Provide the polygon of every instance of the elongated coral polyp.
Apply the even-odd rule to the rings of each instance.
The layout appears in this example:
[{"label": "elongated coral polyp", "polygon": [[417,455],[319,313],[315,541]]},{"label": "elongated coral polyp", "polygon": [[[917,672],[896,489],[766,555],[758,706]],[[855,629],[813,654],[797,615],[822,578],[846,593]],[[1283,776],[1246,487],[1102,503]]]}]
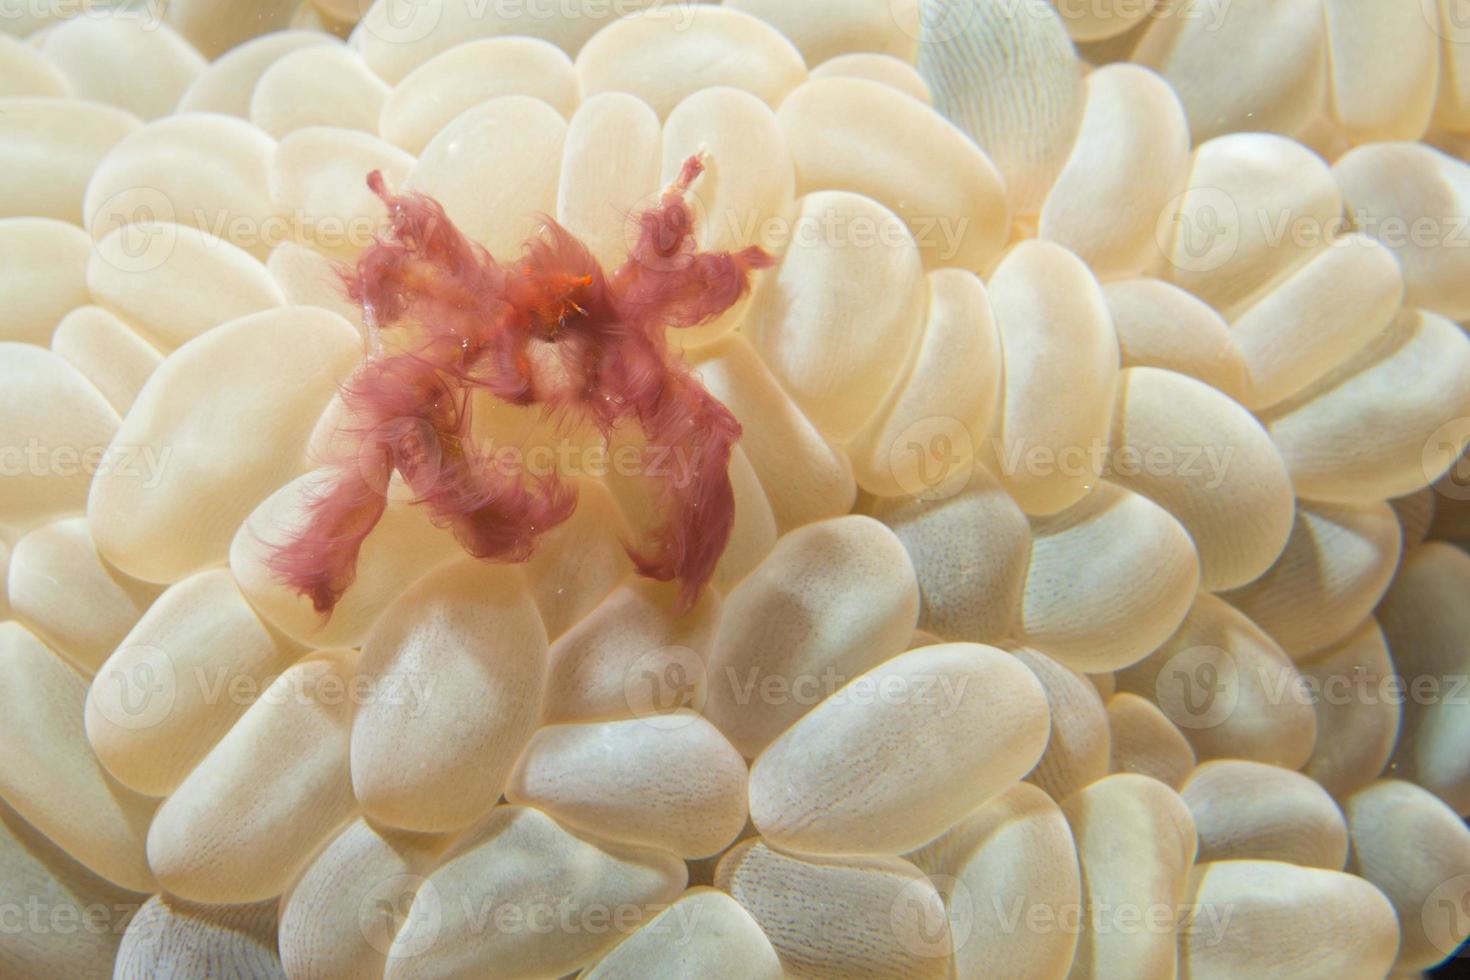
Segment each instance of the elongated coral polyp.
[{"label": "elongated coral polyp", "polygon": [[271,555],[272,571],[326,614],[353,582],[358,552],[386,507],[388,485],[395,470],[438,524],[452,531],[467,552],[482,559],[517,562],[529,558],[540,535],[565,520],[576,507],[576,490],[553,473],[540,477],[504,473],[477,448],[471,435],[471,395],[481,389],[517,406],[538,406],[561,423],[588,422],[607,440],[625,423],[636,423],[649,445],[686,461],[687,477],[658,476],[661,523],[627,551],[641,575],[681,582],[681,603],[689,606],[712,574],[730,536],[735,506],[727,466],[742,429],[732,414],[702,387],[667,343],[664,330],[705,324],[728,309],[748,290],[752,271],[771,265],[771,256],[755,246],[736,253],[697,251],[687,192],[704,165],[692,156],[655,206],[638,215],[639,236],[624,264],[606,274],[584,245],[551,218],[515,264],[502,264],[455,228],[440,204],[425,195],[392,193],[378,171],[367,184],[389,207],[392,232],[369,248],[344,278],[369,334],[369,355],[343,389],[349,449],[333,459],[327,484],[311,502],[305,526]]}]

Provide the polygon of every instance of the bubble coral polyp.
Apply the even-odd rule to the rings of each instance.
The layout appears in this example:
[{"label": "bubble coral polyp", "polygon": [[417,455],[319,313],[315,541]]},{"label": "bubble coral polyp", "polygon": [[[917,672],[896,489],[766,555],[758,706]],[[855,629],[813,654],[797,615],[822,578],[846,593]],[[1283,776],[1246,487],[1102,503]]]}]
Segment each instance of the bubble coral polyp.
[{"label": "bubble coral polyp", "polygon": [[607,439],[624,423],[636,423],[650,447],[677,452],[688,464],[686,478],[659,477],[662,522],[628,553],[641,574],[660,580],[679,579],[681,605],[691,606],[715,569],[733,525],[734,499],[727,466],[742,429],[732,414],[700,385],[665,339],[665,330],[707,323],[731,307],[749,289],[751,273],[774,261],[759,246],[733,252],[699,252],[686,193],[705,165],[694,155],[655,205],[637,216],[639,233],[624,264],[607,274],[579,240],[550,217],[515,264],[503,264],[456,229],[439,203],[422,194],[394,194],[378,171],[367,182],[389,208],[392,233],[365,251],[346,278],[349,297],[361,306],[371,350],[343,390],[349,448],[338,454],[327,488],[312,501],[307,524],[270,557],[274,573],[328,614],[354,579],[359,548],[383,514],[394,470],[439,524],[451,530],[467,552],[481,559],[517,562],[529,559],[538,537],[570,516],[576,505],[575,489],[553,473],[534,478],[502,472],[478,449],[471,434],[472,394],[480,389],[516,406],[540,406],[558,421],[590,423]]}]

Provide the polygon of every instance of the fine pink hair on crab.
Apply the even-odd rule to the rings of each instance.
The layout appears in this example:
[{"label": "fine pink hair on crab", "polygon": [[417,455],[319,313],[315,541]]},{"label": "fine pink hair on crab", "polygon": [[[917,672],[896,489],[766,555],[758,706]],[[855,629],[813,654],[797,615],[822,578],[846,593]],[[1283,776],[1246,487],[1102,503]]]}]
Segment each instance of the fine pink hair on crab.
[{"label": "fine pink hair on crab", "polygon": [[671,451],[687,462],[688,480],[657,476],[660,522],[642,542],[625,544],[638,572],[658,580],[678,580],[680,611],[692,605],[711,576],[731,534],[735,504],[727,467],[742,429],[731,413],[702,387],[667,342],[664,331],[707,323],[733,306],[749,289],[751,273],[774,262],[757,246],[734,252],[699,252],[686,194],[704,166],[697,155],[688,159],[657,205],[637,215],[638,236],[625,262],[608,275],[579,240],[549,217],[515,264],[502,264],[456,229],[439,203],[422,194],[393,194],[378,171],[368,175],[368,185],[389,207],[391,230],[342,273],[349,297],[360,306],[369,339],[368,357],[342,388],[345,442],[307,506],[305,523],[291,539],[272,547],[267,566],[282,582],[328,615],[354,580],[360,547],[383,513],[395,471],[437,525],[450,530],[469,554],[488,561],[527,561],[539,536],[567,519],[576,507],[576,489],[555,475],[504,474],[478,451],[471,434],[471,394],[483,390],[517,406],[538,406],[558,421],[591,423],[606,440],[625,422],[638,425],[649,446]]}]

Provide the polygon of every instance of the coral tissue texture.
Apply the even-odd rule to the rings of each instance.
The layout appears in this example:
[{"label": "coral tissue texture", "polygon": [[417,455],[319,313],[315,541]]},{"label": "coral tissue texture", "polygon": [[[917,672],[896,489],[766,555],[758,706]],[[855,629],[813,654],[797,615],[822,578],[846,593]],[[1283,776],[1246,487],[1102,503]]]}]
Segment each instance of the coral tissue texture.
[{"label": "coral tissue texture", "polygon": [[1368,978],[1418,976],[1464,955],[1470,909],[1470,28],[1457,0],[140,0],[0,3],[0,978],[628,978]]}]

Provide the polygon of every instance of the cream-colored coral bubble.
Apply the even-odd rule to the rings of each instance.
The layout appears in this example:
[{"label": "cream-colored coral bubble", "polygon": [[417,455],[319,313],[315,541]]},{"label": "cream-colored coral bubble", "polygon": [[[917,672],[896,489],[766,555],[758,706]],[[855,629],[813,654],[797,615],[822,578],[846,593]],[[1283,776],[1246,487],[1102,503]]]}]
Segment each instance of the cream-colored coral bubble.
[{"label": "cream-colored coral bubble", "polygon": [[995,0],[964,0],[941,5],[927,1],[911,6],[920,16],[908,25],[920,40],[917,67],[933,93],[935,107],[975,141],[1001,171],[1014,212],[1034,215],[1066,162],[1083,116],[1085,96],[1081,71],[1062,17],[1044,0],[1029,0],[1021,4]]},{"label": "cream-colored coral bubble", "polygon": [[384,139],[412,154],[420,153],[433,137],[458,115],[496,96],[519,94],[539,98],[568,118],[577,107],[577,78],[570,58],[556,46],[538,39],[522,37],[497,37],[465,42],[430,59],[393,86],[384,101],[375,129]]},{"label": "cream-colored coral bubble", "polygon": [[1154,18],[1130,57],[1160,72],[1175,88],[1189,115],[1192,138],[1199,143],[1221,134],[1250,129],[1292,135],[1308,122],[1322,102],[1326,89],[1328,53],[1321,0],[1237,0],[1223,7],[1204,0],[1179,0],[1165,16]]},{"label": "cream-colored coral bubble", "polygon": [[0,971],[22,980],[36,980],[63,975],[112,976],[117,952],[126,925],[146,895],[119,887],[88,870],[48,837],[22,819],[12,808],[0,801],[0,900],[19,910],[33,902],[50,913],[81,923],[89,913],[99,928],[62,931],[49,929],[25,931],[0,947]]},{"label": "cream-colored coral bubble", "polygon": [[[777,255],[789,244],[789,232],[780,226],[791,219],[799,191],[788,138],[776,113],[756,96],[738,89],[716,87],[695,92],[679,102],[665,119],[660,164],[660,180],[664,186],[676,180],[689,156],[700,155],[707,168],[690,188],[699,221],[695,233],[701,248],[713,250],[737,250],[756,244]],[[682,345],[689,346],[687,329],[675,336]],[[693,332],[709,337],[707,332],[693,327]]]},{"label": "cream-colored coral bubble", "polygon": [[50,341],[51,349],[83,374],[104,396],[120,415],[126,414],[146,381],[162,362],[161,353],[122,320],[101,307],[83,306],[71,311],[56,327]]},{"label": "cream-colored coral bubble", "polygon": [[836,56],[813,67],[809,76],[813,79],[835,77],[861,78],[885,84],[916,99],[926,105],[932,105],[932,96],[926,83],[911,64],[892,55],[864,52]]},{"label": "cream-colored coral bubble", "polygon": [[986,290],[977,276],[958,269],[940,269],[928,274],[928,313],[906,375],[889,394],[887,401],[848,447],[856,478],[863,489],[880,496],[939,496],[939,485],[952,470],[967,470],[992,427],[1000,396],[1002,370],[999,339]]},{"label": "cream-colored coral bubble", "polygon": [[547,164],[560,158],[567,127],[561,116],[543,101],[517,94],[492,99],[464,112],[437,133],[421,153],[409,176],[408,188],[436,197],[462,232],[497,256],[513,256],[538,225],[537,215],[555,212],[559,168]]},{"label": "cream-colored coral bubble", "polygon": [[8,575],[8,601],[13,612],[83,673],[91,676],[144,613],[161,590],[133,579],[106,564],[97,552],[85,518],[70,518],[39,527],[18,540],[12,550]]},{"label": "cream-colored coral bubble", "polygon": [[[365,177],[374,170],[382,173],[390,188],[401,187],[413,167],[414,158],[370,135],[333,124],[298,128],[280,140],[270,161],[269,184],[274,205],[281,220],[281,239],[288,237],[328,255],[352,259],[372,245],[388,223],[387,207],[369,190]],[[330,284],[346,298],[338,276]]]},{"label": "cream-colored coral bubble", "polygon": [[[1164,978],[1175,976],[1175,938],[1189,870],[1196,856],[1197,838],[1191,814],[1179,795],[1157,780],[1134,774],[1115,774],[1099,780],[1060,803],[1074,834],[1082,877],[1082,908],[1090,913],[1080,917],[1076,954],[1069,975],[1072,979],[1117,977]],[[1124,926],[1124,916],[1151,916],[1145,928]]]},{"label": "cream-colored coral bubble", "polygon": [[1311,692],[1304,687],[1300,673],[1272,639],[1244,615],[1213,595],[1201,593],[1181,626],[1167,642],[1143,661],[1116,673],[1118,689],[1153,701],[1187,738],[1200,759],[1241,758],[1296,769],[1309,758],[1317,735]]},{"label": "cream-colored coral bubble", "polygon": [[1022,782],[985,804],[930,843],[906,856],[941,886],[953,933],[957,976],[969,980],[992,976],[1062,976],[1073,958],[1077,937],[1071,928],[1015,928],[1009,917],[1011,909],[1031,910],[1033,923],[1062,921],[1081,901],[1081,881],[1073,835],[1060,808],[1044,791]]},{"label": "cream-colored coral bubble", "polygon": [[706,590],[694,607],[679,616],[674,613],[676,586],[634,577],[626,580],[551,645],[542,719],[543,724],[564,724],[660,714],[683,708],[702,709],[707,683],[705,666],[724,604],[716,594]]},{"label": "cream-colored coral bubble", "polygon": [[630,936],[593,967],[580,975],[584,980],[643,980],[690,975],[717,976],[731,980],[780,980],[784,975],[778,955],[757,922],[731,896],[711,888],[691,889]]},{"label": "cream-colored coral bubble", "polygon": [[806,78],[806,66],[800,52],[777,29],[733,7],[698,4],[666,5],[618,20],[593,36],[577,55],[576,66],[582,93],[587,96],[608,91],[626,91],[645,99],[663,118],[684,98],[701,89],[723,86],[745,89],[773,107]]},{"label": "cream-colored coral bubble", "polygon": [[950,266],[976,270],[988,266],[1003,246],[1011,215],[1003,179],[989,159],[944,118],[883,84],[862,79],[831,78],[810,80],[787,95],[778,112],[796,170],[799,193],[842,189],[866,194],[902,218],[917,242],[926,268]]},{"label": "cream-colored coral bubble", "polygon": [[1404,3],[1387,0],[1323,0],[1330,58],[1331,102],[1333,113],[1357,143],[1419,139],[1429,125],[1439,87],[1440,61],[1440,25],[1424,16],[1433,13],[1434,0]]},{"label": "cream-colored coral bubble", "polygon": [[27,216],[52,218],[79,224],[83,223],[85,192],[99,164],[117,144],[141,127],[141,121],[131,113],[105,105],[58,97],[17,96],[0,98],[0,167],[9,176],[0,192],[0,217]]},{"label": "cream-colored coral bubble", "polygon": [[967,474],[963,466],[933,487],[932,493],[915,497],[893,497],[876,500],[870,514],[890,527],[905,547],[917,575],[922,601],[919,626],[947,640],[993,643],[1010,636],[1020,606],[1033,548],[1031,529],[1024,514],[987,469],[976,463]]},{"label": "cream-colored coral bubble", "polygon": [[[543,813],[528,807],[500,806],[452,848],[445,860],[419,885],[402,926],[388,951],[387,980],[468,975],[484,977],[562,976],[590,963],[617,941],[612,915],[620,929],[630,929],[656,914],[682,890],[688,876],[684,864],[668,852],[593,842],[570,834]],[[494,927],[487,930],[480,910],[490,910]]]},{"label": "cream-colored coral bubble", "polygon": [[29,822],[87,868],[116,885],[136,891],[152,891],[157,885],[144,853],[144,840],[157,803],[111,780],[88,746],[82,718],[88,682],[18,622],[0,623],[0,669],[4,674],[0,690],[0,734],[12,749],[0,758],[0,796]]},{"label": "cream-colored coral bubble", "polygon": [[[357,53],[338,45],[314,45],[283,55],[266,70],[256,84],[251,101],[249,118],[261,130],[278,139],[300,129],[313,126],[333,126],[376,134],[380,115],[389,92],[388,86],[372,72]],[[311,99],[300,98],[304,89],[311,89]]]},{"label": "cream-colored coral bubble", "polygon": [[27,344],[0,342],[0,445],[5,449],[7,474],[0,482],[0,510],[8,524],[23,527],[54,517],[83,511],[91,479],[119,427],[119,416],[98,391],[80,373],[51,351]]},{"label": "cream-colored coral bubble", "polygon": [[1105,280],[1141,274],[1158,264],[1159,252],[1155,226],[1182,188],[1190,166],[1190,141],[1184,111],[1171,87],[1154,73],[1133,65],[1114,65],[1101,68],[1086,78],[1087,101],[1081,128],[1068,160],[1041,209],[1038,236],[1066,246],[1088,263],[1098,277]]},{"label": "cream-colored coral bubble", "polygon": [[[1166,253],[1162,273],[1231,319],[1241,307],[1329,245],[1342,226],[1343,194],[1324,160],[1294,140],[1266,133],[1238,133],[1209,140],[1196,148],[1185,191],[1170,210],[1157,216],[1159,243]],[[1283,6],[1300,7],[1304,0],[1294,0]]]},{"label": "cream-colored coral bubble", "polygon": [[895,854],[922,845],[1034,768],[1046,745],[1051,718],[1044,687],[1024,662],[998,649],[977,644],[942,644],[908,651],[856,677],[810,710],[762,752],[751,766],[751,819],[764,838],[784,850],[807,854]]},{"label": "cream-colored coral bubble", "polygon": [[570,117],[564,144],[555,214],[558,221],[581,240],[598,261],[608,267],[622,262],[629,252],[629,219],[639,202],[650,200],[659,188],[662,145],[661,121],[647,104],[635,96],[619,91],[587,97]]},{"label": "cream-colored coral bubble", "polygon": [[348,767],[350,717],[355,688],[351,683],[356,653],[333,650],[304,659],[275,678],[217,745],[160,806],[147,832],[148,863],[169,893],[207,904],[237,904],[267,900],[281,894],[321,844],[356,811]]},{"label": "cream-colored coral bubble", "polygon": [[1466,289],[1465,231],[1470,215],[1470,164],[1420,143],[1375,143],[1355,149],[1338,160],[1331,171],[1341,189],[1348,213],[1360,231],[1390,247],[1403,270],[1406,303],[1458,320],[1470,315],[1470,293]]},{"label": "cream-colored coral bubble", "polygon": [[248,119],[254,89],[260,78],[276,61],[288,54],[306,47],[332,44],[332,38],[314,31],[278,31],[261,35],[233,48],[210,63],[181,96],[177,108],[179,112],[216,112]]},{"label": "cream-colored coral bubble", "polygon": [[[920,251],[899,217],[873,199],[847,191],[819,191],[801,197],[789,247],[778,270],[764,274],[743,329],[774,375],[820,431],[838,444],[853,438],[878,411],[893,383],[892,365],[906,361],[922,330],[926,297]],[[847,287],[839,292],[816,284],[841,282]]]},{"label": "cream-colored coral bubble", "polygon": [[1351,869],[1381,890],[1397,912],[1403,936],[1395,965],[1398,970],[1419,970],[1431,967],[1450,957],[1470,933],[1470,928],[1457,914],[1470,890],[1470,832],[1455,812],[1429,792],[1411,783],[1386,778],[1357,791],[1343,802],[1353,849]]},{"label": "cream-colored coral bubble", "polygon": [[1339,642],[1314,652],[1298,664],[1313,693],[1319,735],[1312,754],[1302,770],[1336,797],[1342,798],[1376,778],[1388,763],[1398,736],[1402,714],[1403,682],[1397,674],[1378,621],[1371,618]]},{"label": "cream-colored coral bubble", "polygon": [[0,33],[0,97],[25,96],[62,97],[67,94],[67,79],[62,73],[34,48],[12,37]]},{"label": "cream-colored coral bubble", "polygon": [[1193,816],[1200,840],[1200,863],[1229,859],[1251,859],[1285,861],[1308,867],[1342,870],[1347,859],[1348,841],[1343,815],[1329,795],[1312,779],[1294,771],[1248,761],[1224,759],[1204,763],[1192,772],[1179,791]]},{"label": "cream-colored coral bubble", "polygon": [[205,61],[194,48],[167,25],[149,24],[141,12],[122,10],[107,16],[74,17],[48,31],[39,48],[43,57],[65,75],[69,96],[115,105],[148,121],[172,113],[185,91],[205,69]]},{"label": "cream-colored coral bubble", "polygon": [[1110,729],[1111,771],[1119,773],[1136,773],[1154,778],[1177,791],[1197,764],[1194,750],[1178,729],[1157,705],[1151,701],[1128,692],[1116,692],[1109,697],[1106,704]]},{"label": "cream-colored coral bubble", "polygon": [[314,858],[280,901],[277,945],[286,977],[309,977],[315,980],[351,980],[368,975],[381,976],[395,935],[417,889],[449,839],[382,830],[360,816],[347,825]]},{"label": "cream-colored coral bubble", "polygon": [[1200,563],[1188,533],[1167,511],[1140,495],[1105,481],[1080,503],[1054,516],[1034,521],[1031,555],[1016,632],[1028,642],[1077,670],[1102,671],[1126,667],[1148,655],[1169,637],[1187,615],[1200,584]]},{"label": "cream-colored coral bubble", "polygon": [[1230,860],[1199,864],[1192,873],[1187,900],[1195,910],[1189,929],[1180,936],[1180,974],[1200,980],[1219,980],[1257,974],[1334,980],[1339,977],[1370,980],[1388,975],[1398,943],[1398,927],[1392,906],[1380,891],[1361,878],[1333,870],[1309,868],[1278,861]]},{"label": "cream-colored coral bubble", "polygon": [[897,857],[802,858],[781,853],[757,838],[737,845],[720,861],[714,885],[727,892],[748,911],[771,940],[788,977],[814,978],[861,975],[936,978],[949,975],[953,941],[943,900],[933,883],[912,863]]},{"label": "cream-colored coral bubble", "polygon": [[1294,509],[1292,486],[1282,457],[1261,424],[1240,405],[1199,380],[1153,367],[1128,368],[1120,377],[1108,466],[1110,478],[1121,486],[1150,498],[1178,519],[1193,540],[1199,554],[1200,582],[1205,589],[1228,589],[1254,580],[1274,563],[1290,538]]},{"label": "cream-colored coral bubble", "polygon": [[350,324],[361,324],[361,309],[351,302],[342,288],[336,260],[309,246],[290,241],[284,241],[274,247],[266,261],[267,269],[290,305],[315,306],[337,314]]},{"label": "cream-colored coral bubble", "polygon": [[1368,616],[1387,588],[1399,564],[1402,531],[1390,507],[1382,502],[1365,505],[1337,505],[1303,501],[1298,504],[1295,524],[1287,545],[1272,567],[1248,585],[1222,595],[1266,631],[1296,660],[1341,640]]},{"label": "cream-colored coral bubble", "polygon": [[6,270],[5,280],[0,283],[0,307],[6,311],[0,322],[0,339],[45,345],[62,318],[73,309],[90,303],[85,276],[90,246],[85,234],[71,224],[53,218],[0,218],[0,262]]},{"label": "cream-colored coral bubble", "polygon": [[1403,719],[1391,768],[1395,774],[1413,781],[1444,799],[1457,814],[1470,814],[1470,759],[1463,751],[1469,723],[1459,691],[1470,668],[1470,655],[1464,642],[1467,612],[1463,597],[1470,582],[1470,558],[1463,549],[1440,542],[1431,542],[1410,553],[1377,613],[1398,675],[1402,678],[1396,696],[1402,699]]},{"label": "cream-colored coral bubble", "polygon": [[1002,401],[996,429],[984,448],[992,469],[1027,514],[1042,516],[1058,513],[1081,500],[1102,476],[1103,454],[1118,377],[1119,349],[1101,290],[1086,264],[1059,244],[1026,240],[1009,252],[989,280],[989,296],[999,330],[1004,368]]},{"label": "cream-colored coral bubble", "polygon": [[276,946],[276,914],[274,901],[240,905],[209,905],[190,902],[165,893],[148,898],[129,922],[122,938],[112,975],[120,980],[145,980],[171,970],[187,972],[219,971],[226,975],[249,976],[276,976],[282,969]]},{"label": "cream-colored coral bubble", "polygon": [[793,401],[749,342],[738,334],[717,346],[701,352],[694,365],[703,384],[735,414],[744,430],[740,444],[766,491],[779,528],[786,532],[817,520],[843,515],[852,508],[857,492],[852,465],[844,452],[831,444]]},{"label": "cream-colored coral bubble", "polygon": [[1230,334],[1246,366],[1246,384],[1240,401],[1254,410],[1270,407],[1307,387],[1353,356],[1389,326],[1404,297],[1403,277],[1391,251],[1365,235],[1350,235],[1334,242],[1325,252],[1319,253],[1233,320]]},{"label": "cream-colored coral bubble", "polygon": [[242,119],[206,113],[194,113],[161,118],[128,135],[101,160],[83,199],[84,224],[96,241],[135,223],[170,222],[199,229],[231,242],[263,260],[270,250],[269,229],[272,216],[266,174],[274,140]]},{"label": "cream-colored coral bubble", "polygon": [[[267,494],[306,468],[305,443],[318,414],[361,356],[357,332],[337,315],[306,307],[286,307],[238,319],[207,332],[171,355],[150,378],[103,458],[88,501],[88,515],[100,553],[122,570],[146,581],[168,583],[226,559],[238,526]],[[287,348],[295,353],[290,359],[279,356]]]},{"label": "cream-colored coral bubble", "polygon": [[[128,224],[113,231],[95,245],[86,267],[86,283],[94,302],[138,328],[163,351],[170,351],[219,325],[244,316],[285,305],[285,299],[265,267],[250,252],[198,228],[164,222],[150,221]],[[210,282],[213,288],[201,291],[191,287],[200,282]]]},{"label": "cream-colored coral bubble", "polygon": [[1155,278],[1134,278],[1105,283],[1104,292],[1119,342],[1123,368],[1142,366],[1162,368],[1199,379],[1238,401],[1245,385],[1246,367],[1228,325],[1215,310],[1182,288]]},{"label": "cream-colored coral bubble", "polygon": [[670,851],[683,857],[698,858],[718,854],[735,840],[747,819],[747,772],[744,760],[712,724],[692,712],[602,722],[543,726],[531,737],[505,790],[509,802],[537,807],[571,829],[609,839]]},{"label": "cream-colored coral bubble", "polygon": [[[690,198],[695,214],[695,237],[701,249],[736,251],[756,245],[779,257],[791,243],[798,187],[788,142],[773,110],[751,93],[725,86],[698,91],[681,100],[667,116],[662,137],[660,184],[666,187],[676,180],[689,157],[699,155],[706,169],[691,187]],[[732,333],[747,316],[752,298],[748,294],[710,322],[670,332],[669,340],[686,351],[704,347]],[[615,260],[620,262],[637,240],[636,209],[619,209],[614,200],[601,202],[606,222],[621,234],[622,241]],[[637,203],[641,207],[655,200],[651,194]],[[597,147],[599,158],[607,152],[604,146]],[[769,274],[758,274],[757,284]]]},{"label": "cream-colored coral bubble", "polygon": [[352,788],[365,813],[382,824],[419,832],[443,832],[464,828],[487,813],[504,792],[517,756],[531,737],[540,715],[547,660],[546,633],[521,571],[466,558],[443,565],[398,598],[380,617],[364,642],[356,673],[363,696],[353,705],[351,739]]},{"label": "cream-colored coral bubble", "polygon": [[164,591],[102,663],[87,696],[86,717],[87,736],[93,751],[116,779],[141,793],[160,797],[168,795],[197,766],[277,674],[289,667],[301,651],[276,638],[250,607],[227,571],[215,568],[186,579]]},{"label": "cream-colored coral bubble", "polygon": [[1319,381],[1261,416],[1299,494],[1313,499],[1349,503],[1374,501],[1411,492],[1437,479],[1459,454],[1470,434],[1445,425],[1470,415],[1470,339],[1455,323],[1431,312],[1406,308],[1374,342]]},{"label": "cream-colored coral bubble", "polygon": [[273,491],[243,520],[228,546],[229,569],[247,598],[263,619],[301,645],[319,648],[359,645],[388,604],[432,568],[460,553],[451,534],[434,526],[423,508],[412,506],[411,493],[398,482],[389,485],[390,498],[381,520],[365,541],[359,556],[353,586],[343,597],[330,618],[324,619],[309,599],[293,591],[268,564],[273,548],[289,539],[289,534],[305,524],[309,504],[331,471],[314,470]]},{"label": "cream-colored coral bubble", "polygon": [[705,713],[746,757],[754,757],[799,718],[848,681],[904,650],[917,619],[919,596],[914,573],[900,542],[885,526],[870,518],[852,515],[811,524],[783,536],[761,565],[726,596],[724,611],[708,663],[709,685]]},{"label": "cream-colored coral bubble", "polygon": [[1044,753],[1025,779],[1044,789],[1053,799],[1061,800],[1108,774],[1110,770],[1110,727],[1102,696],[1088,677],[1037,650],[1021,646],[1011,646],[1009,651],[1034,674],[1044,690],[1051,720],[1050,731]]}]

